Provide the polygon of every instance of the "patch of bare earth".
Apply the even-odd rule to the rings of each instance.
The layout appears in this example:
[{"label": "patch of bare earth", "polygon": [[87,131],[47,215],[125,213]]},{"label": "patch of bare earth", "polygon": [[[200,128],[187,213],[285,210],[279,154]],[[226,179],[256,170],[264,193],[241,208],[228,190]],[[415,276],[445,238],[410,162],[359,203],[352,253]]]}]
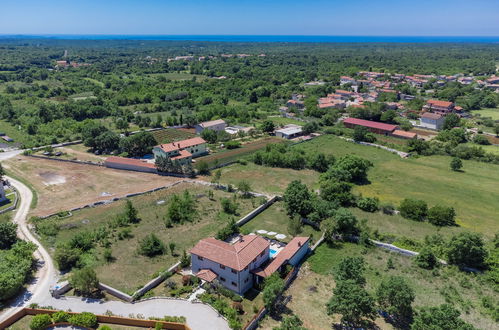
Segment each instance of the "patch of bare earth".
[{"label": "patch of bare earth", "polygon": [[18,157],[5,161],[3,165],[16,176],[21,177],[31,183],[38,195],[38,202],[36,208],[32,211],[32,215],[41,216],[81,206],[95,202],[123,196],[127,194],[140,192],[167,185],[181,180],[173,177],[159,176],[155,174],[109,169],[104,167],[70,163],[35,158],[23,156]]}]

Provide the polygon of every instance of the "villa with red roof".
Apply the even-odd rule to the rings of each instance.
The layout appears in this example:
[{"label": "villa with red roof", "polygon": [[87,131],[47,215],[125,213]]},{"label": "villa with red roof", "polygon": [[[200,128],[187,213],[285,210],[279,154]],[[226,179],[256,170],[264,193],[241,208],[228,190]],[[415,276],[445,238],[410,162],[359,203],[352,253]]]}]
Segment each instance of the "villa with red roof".
[{"label": "villa with red roof", "polygon": [[424,110],[444,115],[455,111],[455,106],[453,102],[436,100],[428,100],[426,105],[423,108]]},{"label": "villa with red roof", "polygon": [[361,126],[365,127],[370,131],[377,134],[389,135],[393,133],[394,130],[398,129],[398,126],[396,125],[389,124],[372,121],[354,118],[346,118],[343,122],[346,128],[354,128],[357,126]]},{"label": "villa with red roof", "polygon": [[178,161],[182,165],[192,162],[192,158],[198,157],[207,153],[206,145],[206,141],[200,137],[195,137],[193,138],[184,140],[170,143],[157,145],[153,149],[153,153],[155,158],[162,156],[170,159],[173,161]]},{"label": "villa with red roof", "polygon": [[191,255],[191,271],[199,278],[206,282],[212,282],[216,280],[225,287],[241,295],[252,288],[254,284],[259,282],[284,266],[288,264],[296,266],[309,251],[309,237],[296,237],[279,251],[272,250],[270,241],[258,235],[251,234],[239,236],[234,243],[229,243],[212,238],[207,238],[200,241],[189,251]]}]

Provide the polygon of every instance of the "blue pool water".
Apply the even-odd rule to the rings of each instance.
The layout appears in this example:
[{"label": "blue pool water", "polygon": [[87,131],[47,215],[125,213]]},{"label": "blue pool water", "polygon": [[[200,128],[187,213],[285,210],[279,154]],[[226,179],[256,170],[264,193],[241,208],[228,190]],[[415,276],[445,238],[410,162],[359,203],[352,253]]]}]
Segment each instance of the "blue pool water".
[{"label": "blue pool water", "polygon": [[270,249],[269,252],[270,258],[273,258],[277,253],[277,251],[273,249]]}]

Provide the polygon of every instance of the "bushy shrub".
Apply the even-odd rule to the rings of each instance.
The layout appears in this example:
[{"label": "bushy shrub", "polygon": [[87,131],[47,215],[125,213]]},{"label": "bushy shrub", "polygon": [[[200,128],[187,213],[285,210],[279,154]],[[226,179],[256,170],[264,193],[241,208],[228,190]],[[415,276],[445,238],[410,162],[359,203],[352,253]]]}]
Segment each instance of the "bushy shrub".
[{"label": "bushy shrub", "polygon": [[34,316],[30,323],[30,329],[33,330],[42,330],[44,329],[49,325],[53,323],[49,314],[39,314]]},{"label": "bushy shrub", "polygon": [[63,311],[59,311],[53,314],[52,313],[52,317],[53,323],[57,323],[68,322],[70,316],[67,312]]},{"label": "bushy shrub", "polygon": [[389,215],[393,215],[395,211],[395,207],[391,204],[387,203],[381,205],[381,211],[385,214]]},{"label": "bushy shrub", "polygon": [[79,314],[75,314],[69,317],[69,322],[74,325],[84,327],[91,328],[95,328],[98,324],[96,315],[92,313],[88,312],[83,312]]},{"label": "bushy shrub", "polygon": [[378,198],[364,197],[365,198],[360,198],[357,202],[357,206],[362,210],[368,212],[374,212],[378,211],[379,207],[379,202]]},{"label": "bushy shrub", "polygon": [[236,215],[238,207],[239,207],[238,203],[228,198],[222,198],[220,202],[221,202],[221,205],[224,212],[228,214]]},{"label": "bushy shrub", "polygon": [[415,264],[419,267],[426,269],[432,269],[437,265],[438,261],[436,257],[433,253],[431,249],[427,247],[424,247],[414,259]]},{"label": "bushy shrub", "polygon": [[164,244],[155,234],[151,233],[151,234],[147,236],[139,242],[139,244],[138,253],[145,256],[152,257],[163,254],[164,253],[166,249]]},{"label": "bushy shrub", "polygon": [[401,203],[399,208],[401,216],[405,218],[417,221],[423,221],[428,213],[428,209],[427,205],[425,201],[419,200],[410,199],[406,198]]},{"label": "bushy shrub", "polygon": [[437,205],[429,209],[428,214],[428,221],[434,225],[439,226],[451,226],[455,225],[455,211],[453,207],[446,207]]}]

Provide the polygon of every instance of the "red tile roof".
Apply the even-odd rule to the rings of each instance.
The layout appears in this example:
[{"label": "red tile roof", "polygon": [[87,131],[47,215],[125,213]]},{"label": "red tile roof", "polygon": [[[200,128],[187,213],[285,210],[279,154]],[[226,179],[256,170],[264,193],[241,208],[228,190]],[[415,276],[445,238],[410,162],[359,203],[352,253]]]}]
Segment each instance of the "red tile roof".
[{"label": "red tile roof", "polygon": [[202,269],[195,275],[199,278],[208,282],[212,282],[213,280],[217,278],[217,274],[216,274],[212,271],[209,269]]},{"label": "red tile roof", "polygon": [[217,119],[219,120],[214,120],[200,123],[199,126],[202,126],[200,127],[205,128],[218,125],[221,124],[225,124],[225,121],[221,119]]},{"label": "red tile roof", "polygon": [[200,137],[195,137],[193,138],[184,140],[156,146],[157,147],[161,148],[164,152],[168,152],[185,149],[185,148],[190,147],[201,144],[206,143],[206,141]]},{"label": "red tile roof", "polygon": [[145,160],[128,158],[113,156],[111,156],[106,159],[105,163],[111,163],[138,166],[150,168],[155,168],[155,164],[146,162]]},{"label": "red tile roof", "polygon": [[354,94],[354,93],[350,91],[342,90],[339,89],[334,92],[337,94],[345,94],[349,95]]},{"label": "red tile roof", "polygon": [[453,104],[454,103],[447,101],[433,100],[429,100],[428,99],[427,104],[433,106],[443,107],[447,108],[452,106]]},{"label": "red tile roof", "polygon": [[212,238],[207,238],[200,241],[190,250],[190,253],[197,255],[238,271],[242,270],[251,263],[254,259],[268,248],[270,244],[267,240],[257,235],[243,235],[238,242],[231,244]]},{"label": "red tile roof", "polygon": [[255,274],[263,277],[267,277],[271,275],[287,262],[299,251],[302,246],[306,244],[310,237],[295,237],[285,246],[283,250],[281,250],[273,260],[263,269],[255,270]]},{"label": "red tile roof", "polygon": [[180,150],[178,156],[171,157],[172,160],[177,160],[186,158],[191,157],[192,157],[192,155],[189,151],[185,150]]},{"label": "red tile roof", "polygon": [[439,120],[442,116],[438,114],[434,113],[426,112],[420,117],[434,120]]},{"label": "red tile roof", "polygon": [[417,134],[413,132],[409,132],[401,130],[394,130],[392,134],[393,136],[398,137],[412,139],[417,137]]},{"label": "red tile roof", "polygon": [[397,128],[397,125],[388,124],[372,121],[354,118],[345,118],[344,123],[362,126],[377,129],[389,131],[391,132]]}]

